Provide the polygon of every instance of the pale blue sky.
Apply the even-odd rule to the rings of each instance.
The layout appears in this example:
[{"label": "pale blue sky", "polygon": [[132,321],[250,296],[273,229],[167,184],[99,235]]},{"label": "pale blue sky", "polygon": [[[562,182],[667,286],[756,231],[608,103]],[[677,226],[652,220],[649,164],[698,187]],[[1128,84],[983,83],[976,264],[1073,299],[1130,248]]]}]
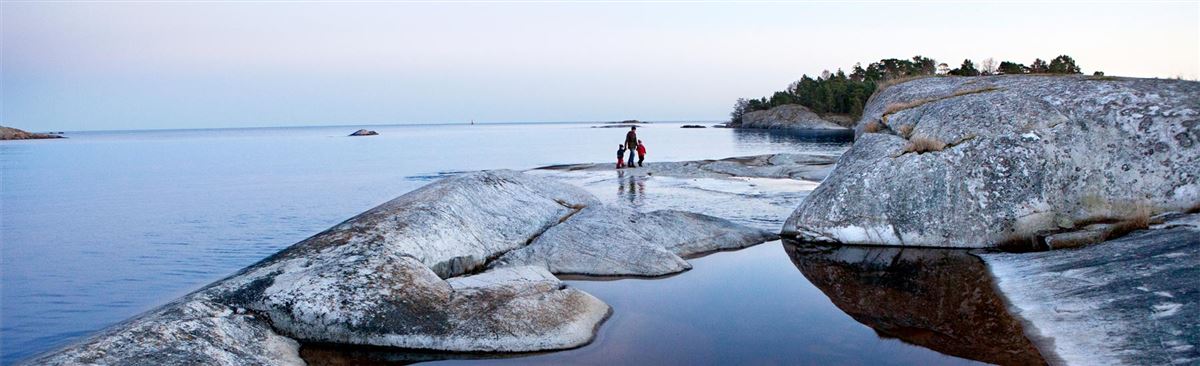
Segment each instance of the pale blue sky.
[{"label": "pale blue sky", "polygon": [[1108,75],[1197,78],[1200,73],[1200,3],[931,3],[496,3],[272,2],[206,2],[3,2],[0,6],[0,124],[33,130],[78,130],[464,122],[533,121],[658,120],[725,119],[735,98],[765,96],[803,75],[885,58],[921,54],[956,66],[963,58],[1029,61],[1069,53],[1088,73],[1103,69]]}]

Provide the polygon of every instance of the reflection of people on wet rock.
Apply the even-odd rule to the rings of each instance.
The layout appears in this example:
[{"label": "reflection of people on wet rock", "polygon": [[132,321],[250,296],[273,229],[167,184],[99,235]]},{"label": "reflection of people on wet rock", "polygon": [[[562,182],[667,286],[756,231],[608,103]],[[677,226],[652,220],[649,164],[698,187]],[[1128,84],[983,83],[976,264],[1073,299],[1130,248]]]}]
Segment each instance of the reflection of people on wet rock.
[{"label": "reflection of people on wet rock", "polygon": [[644,194],[645,188],[644,177],[640,177],[636,175],[632,175],[626,176],[623,171],[618,171],[618,197],[626,197],[631,203],[636,204],[640,203],[640,200]]}]

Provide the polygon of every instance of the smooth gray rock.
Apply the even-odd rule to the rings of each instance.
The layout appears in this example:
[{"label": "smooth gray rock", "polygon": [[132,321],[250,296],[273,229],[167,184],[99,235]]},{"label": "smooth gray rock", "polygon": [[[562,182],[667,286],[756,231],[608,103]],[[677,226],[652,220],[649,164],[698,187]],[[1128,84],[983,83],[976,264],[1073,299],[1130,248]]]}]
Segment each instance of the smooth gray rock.
[{"label": "smooth gray rock", "polygon": [[991,247],[1099,221],[1133,220],[1160,212],[1186,210],[1200,203],[1200,83],[1192,81],[1071,76],[996,76],[970,78],[933,76],[892,86],[871,98],[859,127],[874,123],[879,133],[863,133],[820,187],[814,190],[787,221],[782,232],[805,240],[837,243],[945,247]]},{"label": "smooth gray rock", "polygon": [[[508,171],[487,171],[459,175],[437,181],[370,210],[281,251],[233,275],[146,314],[110,328],[93,337],[37,359],[35,363],[67,364],[92,363],[145,365],[223,364],[297,364],[297,341],[410,348],[454,352],[520,352],[572,348],[588,343],[612,309],[594,296],[564,285],[545,268],[555,266],[616,267],[600,258],[565,256],[534,266],[488,264],[509,252],[531,247],[569,252],[597,243],[609,233],[632,232],[638,240],[624,242],[629,252],[660,251],[675,259],[706,251],[742,247],[764,241],[774,235],[704,215],[667,211],[639,214],[629,211],[613,212],[584,190],[552,179]],[[630,261],[629,268],[651,267],[644,258],[614,255],[612,261]],[[640,226],[631,226],[629,220],[640,220]]]},{"label": "smooth gray rock", "polygon": [[726,220],[699,214],[669,210],[641,213],[615,206],[587,207],[563,223],[549,229],[528,246],[509,252],[495,262],[494,266],[531,265],[543,266],[556,274],[658,276],[684,271],[692,267],[682,258],[712,251],[743,248],[777,238],[776,234],[732,223]]},{"label": "smooth gray rock", "polygon": [[[799,154],[773,154],[728,158],[717,160],[706,160],[675,162],[647,162],[644,167],[621,169],[621,173],[628,177],[641,176],[662,176],[682,178],[716,178],[739,177],[802,179],[812,181],[821,181],[831,171],[837,159],[836,155],[797,153]],[[544,170],[577,171],[612,171],[616,168],[610,163],[594,163],[592,164],[575,164],[550,166],[538,168]]]},{"label": "smooth gray rock", "polygon": [[1026,331],[1043,340],[1039,345],[1045,351],[1052,351],[1068,364],[1091,365],[1169,365],[1193,365],[1200,361],[1200,275],[1200,214],[1192,214],[1113,240],[1076,249],[1028,253],[1001,253],[981,254],[1015,312],[1034,326]]},{"label": "smooth gray rock", "polygon": [[[280,332],[300,340],[455,351],[526,351],[575,347],[591,339],[593,328],[606,316],[609,307],[590,295],[571,288],[546,284],[541,274],[526,279],[514,278],[510,285],[462,292],[443,280],[483,268],[488,260],[520,247],[585,206],[596,203],[595,198],[581,189],[551,180],[509,171],[492,171],[460,175],[435,182],[368,211],[292,247],[206,290],[226,302],[265,313]],[[498,309],[486,321],[477,318],[483,308]]]},{"label": "smooth gray rock", "polygon": [[253,314],[242,312],[225,305],[191,297],[187,297],[111,327],[102,332],[55,352],[27,361],[31,365],[135,365],[156,366],[225,365],[229,366],[252,365],[305,365],[299,354],[299,343],[274,332],[267,320]]},{"label": "smooth gray rock", "polygon": [[[597,204],[594,197],[578,188],[549,179],[508,171],[490,171],[459,175],[430,184],[370,210],[147,315],[113,327],[89,340],[44,357],[64,364],[87,363],[99,359],[118,364],[281,364],[291,362],[297,344],[279,335],[299,340],[454,351],[529,351],[575,347],[589,342],[610,308],[590,294],[562,285],[541,267],[495,270],[467,278],[453,278],[484,267],[487,260],[519,247],[587,205]],[[245,309],[247,316],[240,316],[232,309]]]},{"label": "smooth gray rock", "polygon": [[745,113],[742,117],[740,125],[734,126],[742,128],[773,129],[806,130],[848,130],[847,128],[824,119],[804,106],[792,104],[778,106],[767,110]]}]

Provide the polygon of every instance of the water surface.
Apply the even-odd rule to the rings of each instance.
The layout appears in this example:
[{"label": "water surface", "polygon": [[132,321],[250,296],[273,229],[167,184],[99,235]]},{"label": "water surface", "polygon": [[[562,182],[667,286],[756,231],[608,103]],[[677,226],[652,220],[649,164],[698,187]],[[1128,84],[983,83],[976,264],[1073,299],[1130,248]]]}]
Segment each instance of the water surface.
[{"label": "water surface", "polygon": [[[498,168],[525,169],[552,164],[611,161],[626,129],[592,128],[593,124],[502,124],[486,125],[364,126],[199,130],[67,132],[68,139],[0,142],[0,363],[6,364],[53,348],[188,293],[365,210],[452,172]],[[687,160],[778,152],[840,152],[846,143],[779,133],[722,129],[681,129],[678,124],[654,124],[639,127],[640,138],[649,146],[648,160]],[[348,137],[344,135],[364,127],[380,132],[380,136]]]}]

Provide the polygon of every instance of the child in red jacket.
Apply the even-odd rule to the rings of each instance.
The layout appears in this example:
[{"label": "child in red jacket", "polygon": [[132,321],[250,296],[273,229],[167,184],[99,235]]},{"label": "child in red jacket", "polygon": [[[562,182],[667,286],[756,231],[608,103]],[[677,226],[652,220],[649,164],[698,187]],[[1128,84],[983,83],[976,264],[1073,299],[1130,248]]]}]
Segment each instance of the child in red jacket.
[{"label": "child in red jacket", "polygon": [[646,152],[646,149],[644,145],[641,140],[638,140],[638,144],[636,148],[637,153],[639,158],[637,162],[638,166],[641,167],[643,166],[643,163]]}]

